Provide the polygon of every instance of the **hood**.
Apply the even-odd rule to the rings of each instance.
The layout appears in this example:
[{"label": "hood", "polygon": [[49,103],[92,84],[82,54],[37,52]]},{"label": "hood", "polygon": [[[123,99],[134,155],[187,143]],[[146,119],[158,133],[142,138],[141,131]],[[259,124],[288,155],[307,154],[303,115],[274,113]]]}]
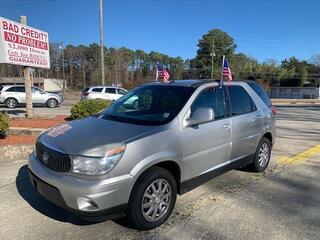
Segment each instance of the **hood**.
[{"label": "hood", "polygon": [[67,153],[67,154],[87,156],[103,156],[108,149],[108,145],[116,143],[127,143],[134,138],[142,137],[158,128],[158,126],[152,126],[138,125],[90,117],[85,119],[72,121],[52,128],[48,130],[39,137],[38,141],[50,148]]}]

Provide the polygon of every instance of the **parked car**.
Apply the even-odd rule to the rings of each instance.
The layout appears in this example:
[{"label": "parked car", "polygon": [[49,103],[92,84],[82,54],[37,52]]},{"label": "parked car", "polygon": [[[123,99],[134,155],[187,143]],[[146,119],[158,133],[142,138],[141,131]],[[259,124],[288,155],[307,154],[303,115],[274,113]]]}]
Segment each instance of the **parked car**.
[{"label": "parked car", "polygon": [[81,96],[81,100],[88,99],[104,99],[112,101],[114,101],[118,99],[124,95],[128,92],[127,90],[119,87],[111,86],[95,86],[93,87],[87,87],[82,90]]},{"label": "parked car", "polygon": [[[0,103],[4,104],[9,108],[13,108],[17,107],[17,105],[26,103],[26,99],[25,86],[23,85],[7,85],[3,86],[0,86]],[[32,100],[33,104],[40,104],[45,105],[50,108],[54,108],[56,107],[64,101],[63,97],[61,94],[51,93],[46,92],[41,89],[37,87],[32,87]]]},{"label": "parked car", "polygon": [[[32,184],[39,193],[50,201],[83,217],[100,217],[106,215],[113,217],[125,216],[137,229],[152,229],[162,224],[170,215],[175,204],[177,194],[182,194],[189,191],[212,178],[234,168],[245,167],[251,171],[262,172],[267,168],[275,138],[275,110],[263,89],[254,82],[233,82],[229,85],[219,86],[219,82],[194,80],[181,80],[168,83],[158,83],[146,84],[131,91],[98,115],[75,121],[50,129],[38,138],[35,151],[30,155],[28,164]],[[138,104],[133,104],[132,98],[138,99]]]}]

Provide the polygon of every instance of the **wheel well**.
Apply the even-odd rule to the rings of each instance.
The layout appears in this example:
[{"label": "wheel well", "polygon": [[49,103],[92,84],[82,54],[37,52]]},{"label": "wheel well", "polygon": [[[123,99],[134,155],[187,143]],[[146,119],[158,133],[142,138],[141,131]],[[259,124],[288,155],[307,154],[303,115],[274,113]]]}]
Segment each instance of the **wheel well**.
[{"label": "wheel well", "polygon": [[173,161],[165,161],[154,165],[165,169],[171,173],[175,179],[177,184],[177,190],[179,194],[180,192],[180,187],[181,173],[179,165]]},{"label": "wheel well", "polygon": [[4,100],[7,101],[9,99],[13,99],[17,101],[18,104],[18,100],[14,97],[9,97]]},{"label": "wheel well", "polygon": [[56,100],[58,103],[58,100],[54,97],[49,97],[47,100],[47,102],[52,99]]},{"label": "wheel well", "polygon": [[271,145],[272,143],[272,134],[269,132],[266,133],[262,136],[265,137],[270,141]]}]

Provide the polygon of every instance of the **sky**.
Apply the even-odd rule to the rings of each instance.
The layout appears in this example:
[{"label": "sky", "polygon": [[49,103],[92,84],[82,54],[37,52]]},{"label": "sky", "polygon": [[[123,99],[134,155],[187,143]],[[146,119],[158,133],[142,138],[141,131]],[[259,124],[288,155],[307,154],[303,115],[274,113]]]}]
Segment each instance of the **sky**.
[{"label": "sky", "polygon": [[[103,0],[104,30],[104,45],[108,47],[126,47],[134,50],[141,49],[147,52],[156,51],[175,57],[179,56],[186,60],[196,56],[198,40],[211,29],[218,28],[228,33],[238,46],[236,52],[242,52],[260,61],[274,59],[279,62],[284,59],[293,56],[307,60],[314,54],[320,54],[320,0],[226,0],[222,1],[212,0]],[[26,15],[28,25],[48,32],[50,42],[62,42],[73,45],[99,43],[99,0],[0,0],[0,16],[16,21],[20,21],[20,15]]]}]

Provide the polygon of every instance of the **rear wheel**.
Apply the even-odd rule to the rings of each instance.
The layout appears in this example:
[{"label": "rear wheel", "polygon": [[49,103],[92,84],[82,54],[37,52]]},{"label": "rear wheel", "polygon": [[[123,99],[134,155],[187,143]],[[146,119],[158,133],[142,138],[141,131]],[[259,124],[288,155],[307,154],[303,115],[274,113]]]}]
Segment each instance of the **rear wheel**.
[{"label": "rear wheel", "polygon": [[51,99],[48,99],[46,103],[47,107],[51,108],[55,108],[58,104],[57,100],[53,98],[49,98]]},{"label": "rear wheel", "polygon": [[172,174],[165,169],[158,167],[152,167],[137,181],[132,191],[132,194],[130,198],[126,214],[128,222],[136,228],[145,230],[154,228],[159,226],[167,220],[171,213],[175,204],[177,191],[177,184]]},{"label": "rear wheel", "polygon": [[7,100],[6,98],[5,104],[7,108],[15,108],[17,106],[18,102],[15,98],[8,98]]},{"label": "rear wheel", "polygon": [[260,141],[256,150],[255,157],[253,163],[249,165],[248,166],[249,169],[256,172],[260,172],[264,171],[267,167],[269,163],[271,154],[271,143],[269,139],[265,137],[263,137]]}]

